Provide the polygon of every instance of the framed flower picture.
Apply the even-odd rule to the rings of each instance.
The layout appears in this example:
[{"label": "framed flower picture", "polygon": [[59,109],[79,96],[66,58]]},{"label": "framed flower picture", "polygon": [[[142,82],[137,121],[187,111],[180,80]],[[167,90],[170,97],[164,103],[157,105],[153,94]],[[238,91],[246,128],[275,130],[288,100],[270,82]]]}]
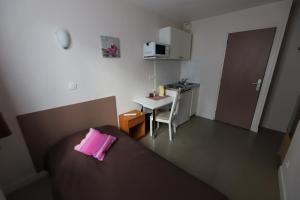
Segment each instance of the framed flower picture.
[{"label": "framed flower picture", "polygon": [[101,36],[102,50],[102,54],[104,58],[119,58],[120,56],[120,39],[118,38],[106,36]]}]

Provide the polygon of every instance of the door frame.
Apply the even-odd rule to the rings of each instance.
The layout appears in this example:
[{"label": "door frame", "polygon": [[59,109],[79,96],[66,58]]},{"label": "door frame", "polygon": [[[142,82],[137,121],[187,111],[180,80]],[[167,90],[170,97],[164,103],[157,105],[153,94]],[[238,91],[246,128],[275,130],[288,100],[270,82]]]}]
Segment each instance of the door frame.
[{"label": "door frame", "polygon": [[[293,1],[294,0],[288,0],[288,6],[287,11],[280,25],[269,26],[265,27],[258,27],[248,30],[252,30],[277,27],[272,47],[269,58],[264,77],[263,81],[259,95],[255,111],[250,130],[257,133],[261,120],[267,97],[270,87],[275,68],[283,39],[288,20],[292,5]],[[222,71],[221,73],[218,82],[219,82],[218,87],[218,97],[219,97],[222,75]],[[247,30],[239,30],[235,32],[245,31],[249,31]],[[227,35],[227,39],[228,37],[230,33],[228,31]],[[227,46],[227,40],[226,41],[226,48]],[[225,50],[224,55],[225,57],[225,54],[226,50]],[[216,109],[215,111],[215,116],[216,114]],[[223,65],[224,67],[224,62]],[[222,70],[223,72],[223,67]],[[216,107],[217,109],[217,104]]]}]

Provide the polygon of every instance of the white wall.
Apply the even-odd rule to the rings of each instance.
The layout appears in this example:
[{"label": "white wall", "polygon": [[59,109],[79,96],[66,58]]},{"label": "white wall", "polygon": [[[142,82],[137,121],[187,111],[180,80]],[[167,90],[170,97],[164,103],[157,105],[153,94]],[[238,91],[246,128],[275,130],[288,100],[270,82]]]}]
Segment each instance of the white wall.
[{"label": "white wall", "polygon": [[156,75],[157,87],[160,85],[164,85],[170,83],[178,82],[179,80],[181,68],[181,63],[180,61],[162,60],[158,60],[156,61],[157,65],[157,71]]},{"label": "white wall", "polygon": [[[274,3],[222,15],[205,19],[197,20],[192,22],[193,44],[192,57],[191,61],[185,62],[182,64],[181,75],[182,78],[189,78],[191,81],[200,83],[200,90],[197,115],[211,119],[215,119],[215,114],[217,103],[220,83],[226,48],[227,37],[229,33],[256,29],[272,27],[278,27],[276,36],[274,36],[277,50],[281,42],[281,33],[283,33],[286,17],[289,11],[290,2],[286,1]],[[273,48],[270,59],[275,63],[277,58],[276,49]],[[270,76],[273,72],[268,72]]]},{"label": "white wall", "polygon": [[[15,132],[10,138],[1,141],[3,148],[0,154],[1,165],[0,170],[0,188],[12,184],[19,179],[30,175],[33,171],[31,162],[25,147],[23,139],[19,131],[14,117],[16,115],[99,98],[116,94],[118,113],[137,107],[131,100],[136,96],[145,95],[153,89],[153,80],[148,79],[153,73],[153,62],[142,60],[142,46],[145,41],[155,40],[158,35],[158,29],[167,25],[180,26],[178,24],[135,6],[128,4],[124,1],[112,0],[53,0],[49,1],[33,0],[14,1],[8,0],[0,0],[0,79],[6,94],[5,102],[1,102],[2,107],[6,109],[8,101],[13,112],[9,110],[4,111],[11,119],[11,125]],[[121,58],[110,59],[101,57],[100,35],[108,35],[121,38]],[[179,80],[180,66],[177,62],[168,63],[160,62],[157,68],[157,73],[171,81]],[[72,43],[70,50],[63,50],[57,45],[54,35],[55,31],[60,28],[66,28],[71,33]],[[78,83],[78,90],[70,92],[67,88],[69,80]],[[173,69],[174,73],[168,73],[167,68]],[[2,167],[4,161],[6,167]]]},{"label": "white wall", "polygon": [[288,25],[285,40],[279,59],[278,63],[276,67],[277,71],[274,77],[273,83],[266,109],[263,121],[263,126],[268,128],[278,130],[282,132],[286,132],[289,127],[288,127],[297,103],[298,97],[300,98],[300,78],[299,80],[300,70],[299,64],[300,62],[300,57],[298,48],[300,45],[300,1],[295,2],[294,8]]},{"label": "white wall", "polygon": [[298,126],[295,133],[290,146],[287,154],[283,164],[281,168],[281,174],[280,174],[283,186],[283,190],[281,196],[282,194],[284,200],[299,200],[300,198],[299,185],[300,187],[300,158],[299,160],[300,154],[300,123],[298,123]]},{"label": "white wall", "polygon": [[30,177],[35,174],[29,153],[25,144],[23,138],[22,134],[17,124],[15,117],[15,113],[14,109],[10,106],[10,99],[8,99],[4,90],[2,83],[0,79],[0,110],[4,115],[5,120],[9,126],[10,130],[14,133],[10,136],[2,139],[0,139],[0,189],[4,186],[8,189],[16,184],[15,180],[18,182]]}]

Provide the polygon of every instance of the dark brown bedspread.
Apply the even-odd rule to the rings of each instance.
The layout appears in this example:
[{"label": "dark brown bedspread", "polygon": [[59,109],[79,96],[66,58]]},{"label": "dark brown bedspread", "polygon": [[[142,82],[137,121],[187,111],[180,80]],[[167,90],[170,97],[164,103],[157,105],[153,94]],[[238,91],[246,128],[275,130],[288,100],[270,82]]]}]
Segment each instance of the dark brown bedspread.
[{"label": "dark brown bedspread", "polygon": [[66,138],[53,147],[50,151],[48,157],[48,169],[52,178],[53,188],[55,199],[64,200],[169,200],[227,200],[225,196],[211,187],[188,174],[171,163],[144,147],[121,132],[116,127],[106,126],[99,129],[104,132],[118,137],[118,141],[112,146],[103,162],[98,161],[73,150],[74,146],[79,143],[86,133],[86,131],[74,134]]}]

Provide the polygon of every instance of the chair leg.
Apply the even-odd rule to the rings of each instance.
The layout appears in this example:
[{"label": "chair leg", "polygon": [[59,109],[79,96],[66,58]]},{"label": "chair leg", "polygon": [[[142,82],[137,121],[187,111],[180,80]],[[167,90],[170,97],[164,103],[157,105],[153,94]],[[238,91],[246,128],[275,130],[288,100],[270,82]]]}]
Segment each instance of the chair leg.
[{"label": "chair leg", "polygon": [[176,133],[176,125],[174,123],[173,126],[174,133]]},{"label": "chair leg", "polygon": [[169,125],[169,140],[172,141],[172,127],[171,123],[167,124]]},{"label": "chair leg", "polygon": [[161,127],[160,126],[160,123],[158,121],[157,123],[157,128]]},{"label": "chair leg", "polygon": [[150,135],[152,138],[153,134],[153,125],[152,121],[153,121],[150,117]]}]

